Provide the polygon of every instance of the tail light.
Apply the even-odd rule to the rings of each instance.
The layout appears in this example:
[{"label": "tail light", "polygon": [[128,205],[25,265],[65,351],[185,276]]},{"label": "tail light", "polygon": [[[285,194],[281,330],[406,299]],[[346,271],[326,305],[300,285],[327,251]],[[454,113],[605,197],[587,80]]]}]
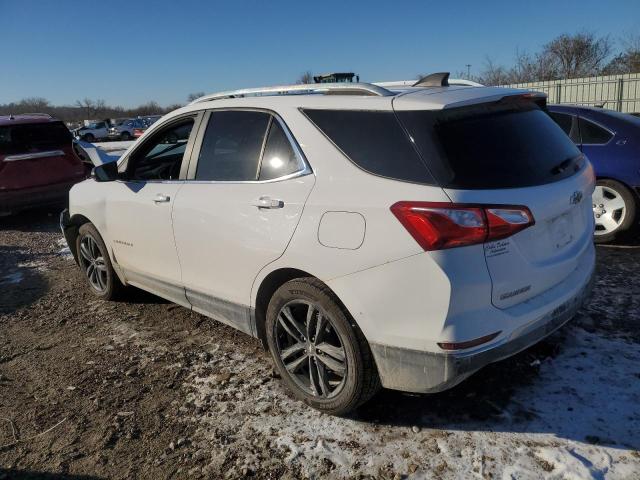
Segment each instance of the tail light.
[{"label": "tail light", "polygon": [[529,209],[524,206],[460,204],[453,203],[400,201],[391,207],[391,211],[424,250],[429,251],[479,244],[508,237],[530,226],[534,225],[535,221]]},{"label": "tail light", "polygon": [[141,137],[144,132],[144,130],[139,128],[134,128],[133,131],[133,136],[136,137]]}]

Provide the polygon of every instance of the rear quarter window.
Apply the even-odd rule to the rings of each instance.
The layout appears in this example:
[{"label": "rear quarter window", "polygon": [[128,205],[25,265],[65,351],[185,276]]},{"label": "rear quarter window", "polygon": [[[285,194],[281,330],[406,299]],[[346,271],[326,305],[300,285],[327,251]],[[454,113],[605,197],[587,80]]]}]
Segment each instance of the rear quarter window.
[{"label": "rear quarter window", "polygon": [[394,112],[388,111],[322,110],[306,109],[302,110],[307,116],[344,155],[360,168],[372,174],[392,179],[433,185],[434,180],[399,123]]},{"label": "rear quarter window", "polygon": [[579,117],[579,126],[582,144],[589,145],[594,145],[605,144],[609,142],[614,135],[604,128],[586,119]]}]

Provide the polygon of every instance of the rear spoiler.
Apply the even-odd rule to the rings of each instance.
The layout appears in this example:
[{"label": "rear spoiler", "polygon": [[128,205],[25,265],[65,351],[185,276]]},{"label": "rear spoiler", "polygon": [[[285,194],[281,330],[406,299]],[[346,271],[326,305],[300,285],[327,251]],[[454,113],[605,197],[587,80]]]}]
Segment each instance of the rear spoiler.
[{"label": "rear spoiler", "polygon": [[493,96],[479,97],[446,104],[442,108],[447,110],[455,108],[468,107],[475,105],[486,103],[505,103],[503,104],[514,103],[520,101],[529,101],[534,103],[544,110],[547,106],[547,94],[541,92],[517,90],[514,89],[507,93],[499,92]]}]

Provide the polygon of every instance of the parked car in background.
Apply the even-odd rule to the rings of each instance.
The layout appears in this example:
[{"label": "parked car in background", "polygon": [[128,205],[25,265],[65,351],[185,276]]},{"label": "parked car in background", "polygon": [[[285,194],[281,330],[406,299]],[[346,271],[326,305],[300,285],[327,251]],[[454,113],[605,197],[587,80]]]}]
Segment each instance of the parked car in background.
[{"label": "parked car in background", "polygon": [[545,111],[546,96],[520,90],[447,85],[448,74],[438,74],[402,95],[372,84],[341,83],[249,89],[208,95],[163,117],[116,162],[95,167],[95,175],[70,191],[70,208],[61,215],[62,230],[92,293],[103,299],[113,299],[126,284],[135,285],[260,338],[267,345],[283,382],[302,401],[329,414],[346,414],[367,400],[382,386],[403,391],[428,393],[451,388],[484,366],[514,354],[541,340],[571,319],[590,292],[595,261],[591,199],[595,180],[591,165]]},{"label": "parked car in background", "polygon": [[135,129],[144,129],[148,128],[143,119],[126,119],[114,126],[110,127],[108,131],[108,135],[109,139],[114,140],[121,140],[125,141],[132,140],[135,136]]},{"label": "parked car in background", "polygon": [[106,121],[99,121],[97,122],[92,122],[87,125],[77,129],[73,132],[75,137],[79,138],[87,142],[91,143],[98,140],[102,140],[108,138],[110,124]]},{"label": "parked car in background", "polygon": [[637,227],[640,204],[640,118],[610,110],[591,107],[563,105],[549,105],[548,109],[551,116],[589,159],[593,165],[597,179],[592,203],[595,221],[595,242],[610,242],[624,233]]},{"label": "parked car in background", "polygon": [[133,137],[138,138],[143,135],[146,130],[162,116],[156,115],[154,116],[142,117],[141,119],[142,124],[133,128]]},{"label": "parked car in background", "polygon": [[0,215],[4,215],[32,207],[66,204],[71,186],[87,177],[89,170],[72,149],[72,136],[64,123],[44,114],[38,115],[29,115],[0,116]]}]

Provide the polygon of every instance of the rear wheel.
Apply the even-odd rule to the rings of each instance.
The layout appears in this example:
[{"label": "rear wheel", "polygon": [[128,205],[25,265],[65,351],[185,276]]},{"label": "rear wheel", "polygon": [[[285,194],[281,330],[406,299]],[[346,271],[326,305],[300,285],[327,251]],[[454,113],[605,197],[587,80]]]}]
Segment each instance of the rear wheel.
[{"label": "rear wheel", "polygon": [[129,141],[131,138],[131,136],[129,132],[125,131],[123,132],[122,132],[120,136],[122,141]]},{"label": "rear wheel", "polygon": [[111,300],[117,297],[124,288],[113,268],[108,253],[107,249],[102,239],[94,225],[90,223],[86,223],[79,228],[79,232],[76,242],[76,251],[80,266],[87,279],[90,289],[95,295],[105,300]]},{"label": "rear wheel", "polygon": [[89,133],[86,134],[82,136],[83,140],[87,142],[92,143],[95,141],[95,138],[93,134]]},{"label": "rear wheel", "polygon": [[269,304],[266,321],[267,342],[277,370],[292,393],[299,399],[319,410],[329,414],[340,415],[350,412],[372,397],[380,387],[379,377],[368,345],[363,335],[332,292],[321,282],[313,278],[305,278],[287,282],[275,292]]},{"label": "rear wheel", "polygon": [[595,236],[594,238],[596,243],[604,243],[613,241],[621,234],[634,226],[636,214],[636,201],[633,194],[627,187],[616,181],[607,179],[602,179],[597,181],[595,190],[592,197],[592,201],[595,224]]}]

